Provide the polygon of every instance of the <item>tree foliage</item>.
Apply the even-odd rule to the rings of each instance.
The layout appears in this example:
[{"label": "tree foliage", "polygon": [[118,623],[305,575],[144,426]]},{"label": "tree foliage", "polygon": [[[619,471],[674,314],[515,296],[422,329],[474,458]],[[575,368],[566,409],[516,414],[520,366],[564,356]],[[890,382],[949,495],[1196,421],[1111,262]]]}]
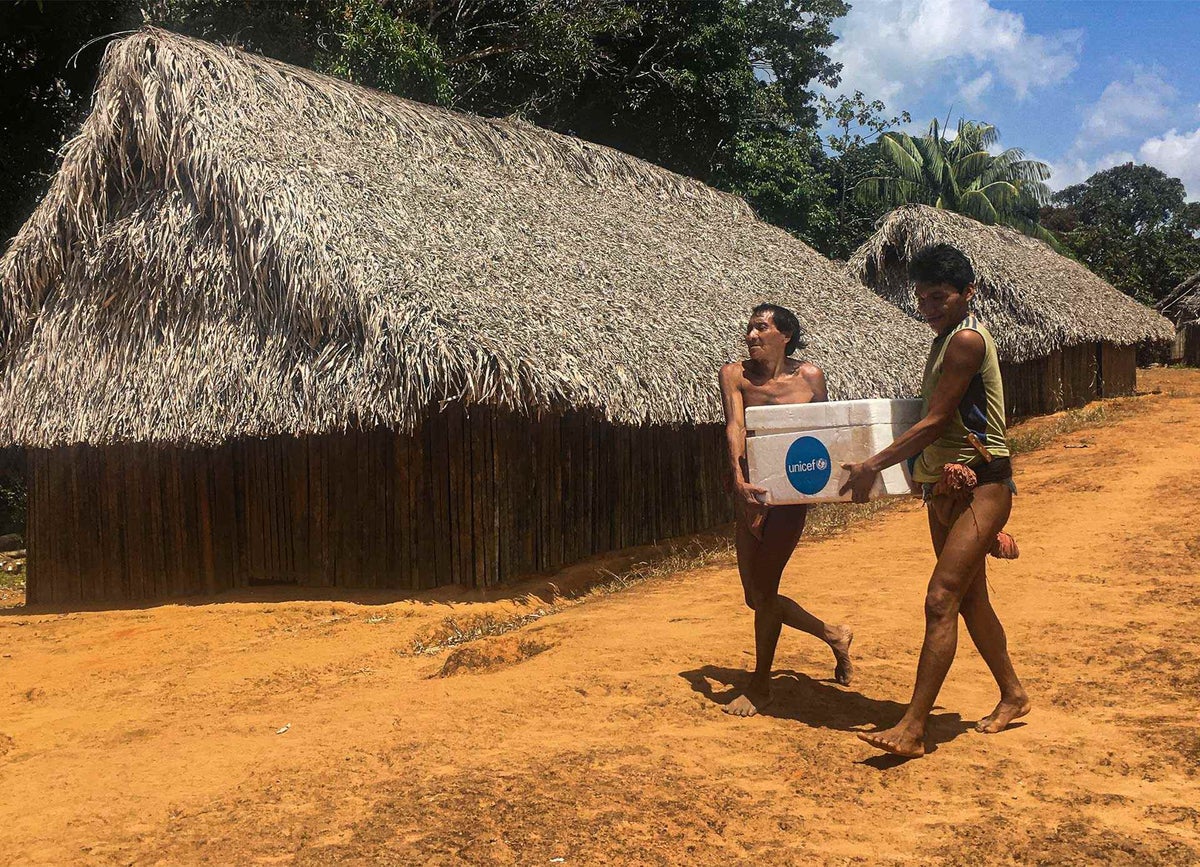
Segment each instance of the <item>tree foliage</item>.
[{"label": "tree foliage", "polygon": [[23,192],[0,200],[20,204],[0,216],[10,235],[25,216],[54,166],[51,151],[77,122],[91,89],[101,45],[84,52],[77,68],[66,68],[66,59],[89,39],[148,23],[213,41],[237,44],[260,53],[404,96],[490,116],[519,115],[535,123],[614,147],[745,196],[770,219],[810,239],[819,234],[829,190],[816,137],[815,83],[836,85],[838,69],[825,52],[835,41],[830,25],[849,8],[843,0],[346,0],[295,0],[285,3],[218,0],[101,0],[88,4],[15,3],[3,8],[0,33],[0,54],[6,83],[0,113],[21,135],[8,156],[3,192]]},{"label": "tree foliage", "polygon": [[136,11],[119,2],[71,4],[69,9],[53,9],[31,0],[0,5],[0,147],[0,248],[15,233],[45,188],[57,150],[70,130],[78,125],[88,105],[100,48],[84,46],[94,37],[140,24]]},{"label": "tree foliage", "polygon": [[1078,259],[1122,291],[1150,304],[1166,296],[1177,284],[1200,268],[1200,203],[1188,203],[1183,183],[1151,166],[1129,163],[1096,173],[1081,184],[1065,188],[1053,197],[1053,204],[1042,211],[1042,221]]},{"label": "tree foliage", "polygon": [[1003,224],[1055,244],[1054,238],[1037,223],[1038,208],[1049,200],[1049,191],[1044,182],[1050,177],[1049,165],[1027,158],[1021,148],[1010,148],[998,153],[990,152],[999,141],[999,130],[991,124],[960,119],[953,137],[934,118],[924,136],[914,137],[904,132],[888,132],[881,137],[882,150],[896,170],[898,178],[878,177],[865,180],[858,188],[865,199],[890,204],[921,203],[967,215],[987,224]]},{"label": "tree foliage", "polygon": [[856,193],[858,187],[869,179],[898,179],[894,168],[883,152],[878,138],[894,126],[911,121],[908,111],[887,118],[885,104],[879,100],[868,100],[860,90],[851,95],[840,95],[835,98],[820,97],[821,118],[834,128],[823,137],[830,156],[824,167],[831,189],[830,221],[828,235],[820,240],[819,248],[832,258],[847,259],[871,234],[877,221],[891,206],[879,198],[867,198]]}]

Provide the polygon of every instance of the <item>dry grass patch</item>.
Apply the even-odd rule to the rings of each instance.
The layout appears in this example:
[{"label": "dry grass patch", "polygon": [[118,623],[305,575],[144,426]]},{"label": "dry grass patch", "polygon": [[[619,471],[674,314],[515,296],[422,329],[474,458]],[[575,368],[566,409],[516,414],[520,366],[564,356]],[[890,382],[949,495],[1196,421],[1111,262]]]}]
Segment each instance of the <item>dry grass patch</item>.
[{"label": "dry grass patch", "polygon": [[514,665],[550,649],[551,644],[535,638],[507,635],[478,641],[466,646],[457,647],[447,657],[437,676],[442,678],[461,674],[485,672]]},{"label": "dry grass patch", "polygon": [[1025,419],[1009,432],[1008,441],[1013,454],[1029,453],[1046,447],[1056,438],[1087,429],[1112,425],[1130,417],[1144,407],[1145,395],[1141,395],[1093,402],[1082,407],[1065,411],[1051,416]]}]

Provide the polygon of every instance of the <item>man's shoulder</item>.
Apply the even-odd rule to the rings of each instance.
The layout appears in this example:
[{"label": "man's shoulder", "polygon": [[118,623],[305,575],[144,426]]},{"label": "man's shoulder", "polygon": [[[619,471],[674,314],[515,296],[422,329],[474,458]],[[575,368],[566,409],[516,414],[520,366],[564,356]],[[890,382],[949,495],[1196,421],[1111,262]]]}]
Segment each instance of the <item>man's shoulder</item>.
[{"label": "man's shoulder", "polygon": [[986,341],[982,324],[968,325],[964,323],[950,334],[948,346],[960,346],[965,347],[984,346]]},{"label": "man's shoulder", "polygon": [[734,384],[745,380],[745,361],[732,361],[721,366],[719,373],[720,380],[724,383]]},{"label": "man's shoulder", "polygon": [[951,331],[950,335],[951,339],[955,339],[962,335],[975,335],[981,338],[991,337],[991,332],[986,322],[975,314],[970,314]]},{"label": "man's shoulder", "polygon": [[814,363],[807,361],[800,361],[795,369],[795,373],[811,384],[817,382],[823,379],[824,373],[822,369]]},{"label": "man's shoulder", "polygon": [[986,353],[987,344],[983,334],[974,326],[967,326],[963,325],[951,334],[943,358],[943,364],[967,364],[976,367],[981,363]]}]

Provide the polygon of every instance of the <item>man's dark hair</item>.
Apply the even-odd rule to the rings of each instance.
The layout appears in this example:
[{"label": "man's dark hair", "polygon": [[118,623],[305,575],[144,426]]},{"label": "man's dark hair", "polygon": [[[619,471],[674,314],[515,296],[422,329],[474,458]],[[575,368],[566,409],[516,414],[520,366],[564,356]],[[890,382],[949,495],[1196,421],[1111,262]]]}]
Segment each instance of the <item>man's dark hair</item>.
[{"label": "man's dark hair", "polygon": [[969,258],[959,249],[949,244],[941,243],[923,248],[912,257],[908,265],[908,276],[911,281],[933,285],[940,284],[949,284],[961,292],[969,285],[975,282],[975,275]]},{"label": "man's dark hair", "polygon": [[805,348],[808,344],[805,333],[794,314],[788,309],[779,305],[768,303],[764,303],[756,306],[752,311],[752,316],[762,314],[769,313],[776,328],[783,333],[789,334],[790,338],[785,348],[785,355],[790,355],[797,350]]}]

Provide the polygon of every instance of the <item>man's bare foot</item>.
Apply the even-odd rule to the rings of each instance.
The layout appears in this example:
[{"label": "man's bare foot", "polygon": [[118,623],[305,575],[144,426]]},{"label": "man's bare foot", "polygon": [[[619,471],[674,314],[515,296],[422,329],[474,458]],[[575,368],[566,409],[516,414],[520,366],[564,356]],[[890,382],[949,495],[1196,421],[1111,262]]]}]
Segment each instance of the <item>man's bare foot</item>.
[{"label": "man's bare foot", "polygon": [[923,735],[915,736],[906,729],[897,726],[887,730],[876,732],[858,732],[857,737],[861,740],[876,748],[901,757],[913,758],[922,757],[925,753]]},{"label": "man's bare foot", "polygon": [[850,654],[850,647],[854,637],[852,630],[845,625],[837,628],[837,637],[827,641],[835,656],[836,664],[834,677],[836,682],[844,686],[850,685],[854,674],[854,666]]},{"label": "man's bare foot", "polygon": [[979,720],[975,727],[976,731],[989,734],[996,733],[1004,730],[1011,722],[1028,714],[1031,706],[1027,696],[1023,695],[1012,701],[1002,699],[991,714]]},{"label": "man's bare foot", "polygon": [[751,717],[765,710],[774,699],[769,686],[751,683],[747,689],[722,708],[725,713],[741,717]]}]

